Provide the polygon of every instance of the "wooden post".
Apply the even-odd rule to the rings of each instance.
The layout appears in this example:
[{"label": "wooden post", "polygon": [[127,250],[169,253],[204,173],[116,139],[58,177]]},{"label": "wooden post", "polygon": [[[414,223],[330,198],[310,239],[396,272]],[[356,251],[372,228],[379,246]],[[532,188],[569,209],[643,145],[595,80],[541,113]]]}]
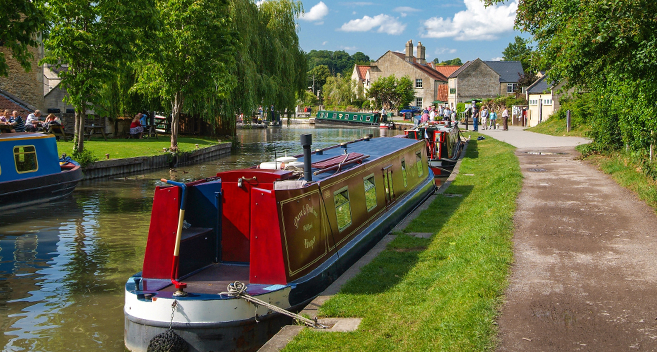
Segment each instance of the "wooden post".
[{"label": "wooden post", "polygon": [[567,110],[567,132],[570,132],[571,130],[571,110]]}]

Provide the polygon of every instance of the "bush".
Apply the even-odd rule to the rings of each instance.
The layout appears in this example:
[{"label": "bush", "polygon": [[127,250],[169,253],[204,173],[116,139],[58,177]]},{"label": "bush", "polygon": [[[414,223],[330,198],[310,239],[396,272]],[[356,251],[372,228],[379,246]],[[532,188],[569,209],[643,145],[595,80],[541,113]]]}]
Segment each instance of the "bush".
[{"label": "bush", "polygon": [[457,103],[456,107],[457,111],[457,113],[460,113],[465,111],[465,104],[463,103]]},{"label": "bush", "polygon": [[365,100],[362,104],[362,109],[365,110],[369,110],[371,106],[371,104],[369,100]]},{"label": "bush", "polygon": [[94,155],[90,150],[84,150],[81,152],[74,151],[72,154],[72,159],[76,161],[83,167],[85,167],[99,160],[99,158]]}]

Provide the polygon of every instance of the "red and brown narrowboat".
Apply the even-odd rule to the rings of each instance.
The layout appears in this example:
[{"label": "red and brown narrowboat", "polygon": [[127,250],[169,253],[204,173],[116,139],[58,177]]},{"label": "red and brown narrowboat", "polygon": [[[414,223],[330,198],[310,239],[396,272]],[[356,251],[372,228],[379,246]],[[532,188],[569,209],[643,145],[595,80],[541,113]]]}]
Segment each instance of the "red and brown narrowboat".
[{"label": "red and brown narrowboat", "polygon": [[277,163],[264,163],[257,167],[218,173],[215,177],[184,184],[174,183],[156,187],[142,272],[130,277],[125,286],[125,346],[132,351],[146,351],[152,339],[171,329],[186,341],[191,351],[251,351],[263,344],[288,321],[269,309],[222,293],[234,281],[245,283],[249,295],[288,310],[299,310],[327,287],[429,195],[435,190],[433,175],[427,166],[425,142],[405,138],[366,138],[310,153],[311,135],[301,135],[304,155]]},{"label": "red and brown narrowboat", "polygon": [[405,130],[406,137],[412,139],[425,141],[429,167],[436,177],[442,177],[449,176],[456,163],[463,146],[460,135],[460,131],[457,125],[449,125],[442,121],[431,122],[423,126],[420,126],[410,130]]}]

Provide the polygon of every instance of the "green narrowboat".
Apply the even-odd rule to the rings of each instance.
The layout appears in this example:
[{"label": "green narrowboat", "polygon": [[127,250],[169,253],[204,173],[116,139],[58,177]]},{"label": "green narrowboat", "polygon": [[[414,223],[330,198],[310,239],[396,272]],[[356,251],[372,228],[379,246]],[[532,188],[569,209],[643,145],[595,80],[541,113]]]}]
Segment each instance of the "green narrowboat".
[{"label": "green narrowboat", "polygon": [[355,127],[372,126],[388,128],[391,124],[388,120],[386,116],[381,117],[381,114],[377,112],[367,112],[365,113],[359,112],[327,111],[319,110],[316,116],[315,123],[318,124],[343,125]]}]

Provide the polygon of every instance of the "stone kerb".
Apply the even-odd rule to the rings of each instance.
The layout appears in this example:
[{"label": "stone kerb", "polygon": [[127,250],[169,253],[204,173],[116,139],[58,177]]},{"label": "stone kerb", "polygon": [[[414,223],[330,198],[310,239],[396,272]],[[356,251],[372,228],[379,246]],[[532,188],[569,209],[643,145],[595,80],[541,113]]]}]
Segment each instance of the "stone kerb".
[{"label": "stone kerb", "polygon": [[231,153],[231,143],[223,143],[206,148],[204,148],[190,152],[182,153],[176,155],[172,154],[166,154],[148,157],[139,157],[109,160],[103,160],[95,162],[83,168],[84,179],[91,179],[129,174],[131,173],[170,167],[173,165],[180,166],[197,163],[226,154]]}]

